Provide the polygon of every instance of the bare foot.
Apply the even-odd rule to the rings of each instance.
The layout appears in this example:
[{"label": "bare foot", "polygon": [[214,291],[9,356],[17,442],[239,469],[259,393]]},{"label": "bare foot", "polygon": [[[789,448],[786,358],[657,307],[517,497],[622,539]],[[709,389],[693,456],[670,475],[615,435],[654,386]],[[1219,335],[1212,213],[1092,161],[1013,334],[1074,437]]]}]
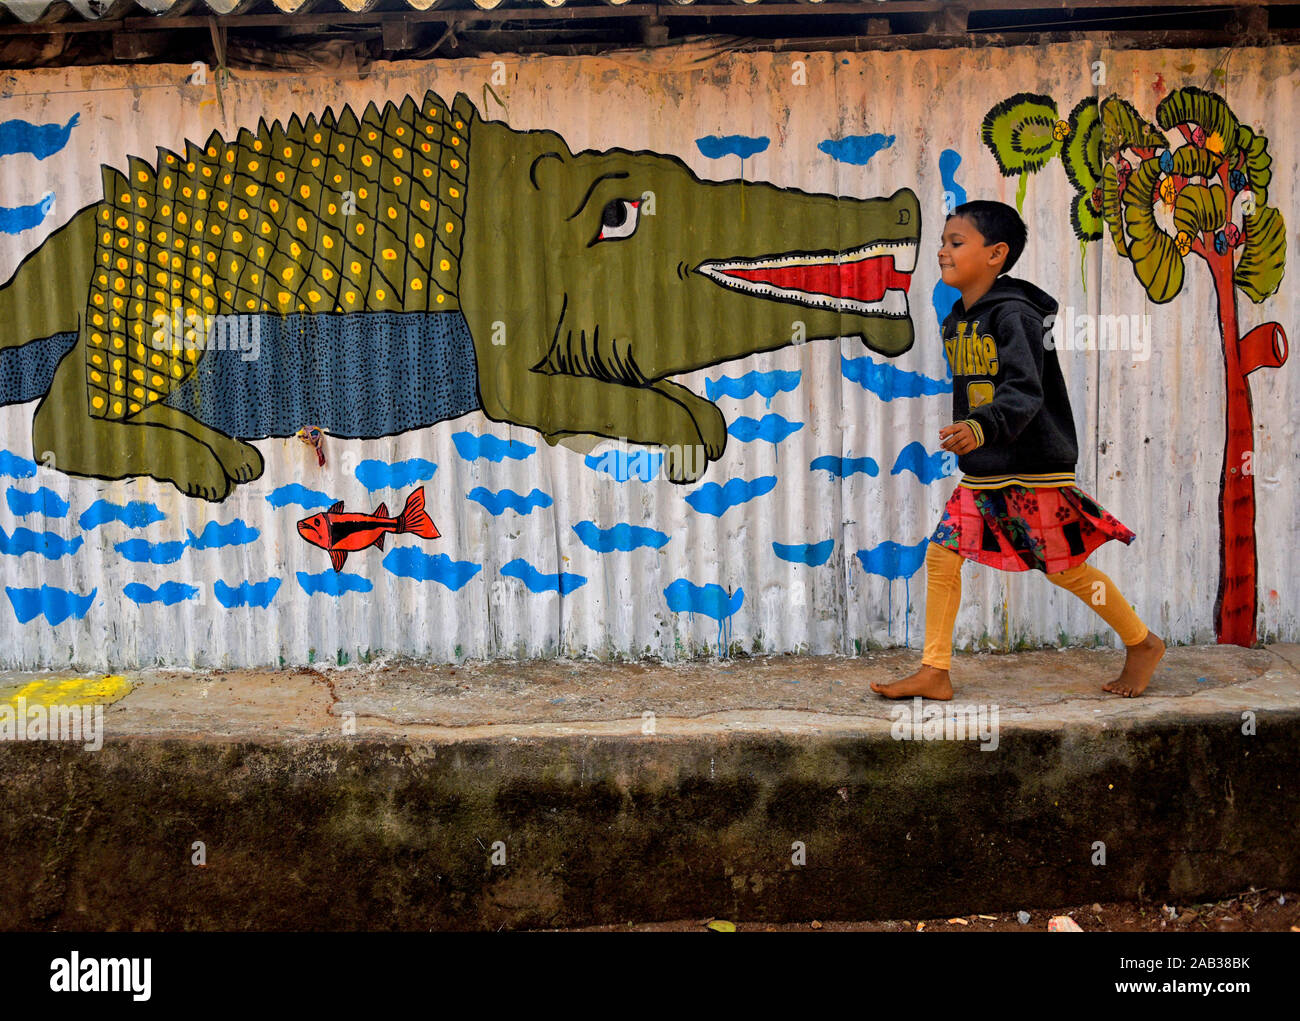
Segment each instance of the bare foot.
[{"label": "bare foot", "polygon": [[1102,690],[1128,697],[1140,696],[1146,689],[1153,675],[1154,669],[1166,650],[1166,644],[1153,633],[1149,632],[1146,638],[1136,645],[1126,646],[1127,651],[1125,664],[1118,678],[1103,686]]},{"label": "bare foot", "polygon": [[891,683],[882,685],[875,682],[869,684],[872,690],[888,698],[906,698],[919,696],[936,700],[952,700],[953,693],[948,670],[942,670],[923,664],[917,671],[907,677]]}]

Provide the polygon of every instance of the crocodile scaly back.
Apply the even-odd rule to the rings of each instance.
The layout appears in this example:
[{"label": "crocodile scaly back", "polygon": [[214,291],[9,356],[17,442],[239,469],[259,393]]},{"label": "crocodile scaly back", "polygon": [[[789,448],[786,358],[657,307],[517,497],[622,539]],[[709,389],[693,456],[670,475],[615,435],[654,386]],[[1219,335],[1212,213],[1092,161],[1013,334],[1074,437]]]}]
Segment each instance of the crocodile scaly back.
[{"label": "crocodile scaly back", "polygon": [[419,106],[408,96],[400,105],[367,106],[359,121],[351,109],[260,125],[256,135],[243,128],[232,143],[214,132],[202,147],[187,140],[185,157],[160,148],[156,167],[131,156],[127,175],[103,166],[104,197],[97,211],[96,257],[86,316],[87,380],[92,415],[123,419],[162,399],[193,372],[206,343],[235,321],[215,317],[300,313],[435,312],[456,310],[468,167],[470,104],[460,95],[451,110],[431,91]]}]

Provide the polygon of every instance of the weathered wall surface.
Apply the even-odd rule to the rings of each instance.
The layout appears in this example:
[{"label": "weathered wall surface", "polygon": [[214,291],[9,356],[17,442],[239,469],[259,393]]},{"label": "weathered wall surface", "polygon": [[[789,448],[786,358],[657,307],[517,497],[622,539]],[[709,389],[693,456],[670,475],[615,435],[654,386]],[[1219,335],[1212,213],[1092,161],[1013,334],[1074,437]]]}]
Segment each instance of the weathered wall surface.
[{"label": "weathered wall surface", "polygon": [[[278,664],[405,653],[434,658],[558,655],[690,656],[721,648],[849,654],[864,646],[918,643],[924,612],[924,546],[954,485],[936,436],[952,415],[938,320],[950,305],[934,262],[946,206],[967,196],[1022,201],[1031,241],[1015,273],[1054,293],[1067,316],[1123,316],[1145,326],[1136,348],[1059,350],[1080,440],[1079,483],[1139,536],[1093,555],[1155,630],[1174,641],[1230,640],[1215,604],[1223,573],[1237,602],[1254,592],[1253,630],[1262,638],[1297,641],[1296,385],[1283,338],[1297,318],[1277,242],[1294,224],[1296,50],[1109,52],[1077,44],[996,51],[715,55],[689,50],[611,58],[540,58],[400,64],[364,79],[245,73],[223,86],[184,84],[188,67],[64,69],[9,76],[0,99],[0,280],[16,277],[0,297],[0,487],[0,667]],[[1127,256],[1103,224],[1071,223],[1075,202],[1103,201],[1070,163],[1069,139],[1085,131],[1079,101],[1116,95],[1154,125],[1159,102],[1186,85],[1212,90],[1265,144],[1269,165],[1246,136],[1171,132],[1125,172],[1130,196],[1145,186],[1161,239],[1136,239],[1146,221],[1126,220]],[[957,644],[1112,640],[1090,610],[1036,576],[967,568]],[[1158,171],[1162,153],[1182,144],[1233,160],[1232,227],[1186,236],[1189,175]],[[980,129],[995,107],[1021,91],[1025,145],[1059,127],[1039,109],[1050,100],[1063,127],[1039,168],[1005,175]],[[181,313],[242,316],[243,350],[183,349],[184,314],[161,345],[153,312],[179,295]],[[854,274],[728,262],[797,253],[800,266],[890,253]],[[1226,438],[1244,370],[1249,374],[1247,460]],[[104,165],[125,174],[127,202],[74,217],[104,198]],[[202,200],[169,192],[220,178],[228,154],[235,180]],[[1228,477],[1234,557],[1221,567],[1223,478]],[[705,445],[708,463],[677,465],[671,446]],[[421,487],[432,528],[399,513]],[[1224,339],[1274,322],[1242,347],[1226,364]],[[343,515],[388,510],[383,523],[322,517],[341,501]],[[1257,541],[1257,575],[1242,568],[1243,528]],[[1234,467],[1249,472],[1255,507],[1243,504]],[[324,461],[294,431],[321,429]],[[337,117],[320,143],[310,137],[328,107]],[[434,140],[423,157],[396,129]],[[919,253],[909,282],[906,247],[919,230]],[[914,344],[896,313],[904,288]]]}]

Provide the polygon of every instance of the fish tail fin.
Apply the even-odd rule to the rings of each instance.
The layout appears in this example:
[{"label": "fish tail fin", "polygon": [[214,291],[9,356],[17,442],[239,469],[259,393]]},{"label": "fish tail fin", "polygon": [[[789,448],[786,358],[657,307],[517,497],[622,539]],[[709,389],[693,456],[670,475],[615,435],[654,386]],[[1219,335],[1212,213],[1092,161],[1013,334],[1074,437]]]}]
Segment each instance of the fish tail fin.
[{"label": "fish tail fin", "polygon": [[397,532],[411,533],[426,539],[438,538],[440,534],[425,509],[425,496],[423,487],[419,487],[411,493],[398,520]]}]

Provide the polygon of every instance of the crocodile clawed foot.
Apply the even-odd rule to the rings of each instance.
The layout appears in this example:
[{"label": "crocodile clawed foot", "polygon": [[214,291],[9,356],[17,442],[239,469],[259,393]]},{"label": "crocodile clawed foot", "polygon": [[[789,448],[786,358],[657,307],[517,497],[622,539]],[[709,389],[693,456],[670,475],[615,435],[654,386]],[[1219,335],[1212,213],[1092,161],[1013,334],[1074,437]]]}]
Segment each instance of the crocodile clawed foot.
[{"label": "crocodile clawed foot", "polygon": [[256,448],[240,441],[231,441],[237,447],[236,456],[232,458],[222,451],[222,467],[236,485],[258,479],[264,471],[264,459]]}]

